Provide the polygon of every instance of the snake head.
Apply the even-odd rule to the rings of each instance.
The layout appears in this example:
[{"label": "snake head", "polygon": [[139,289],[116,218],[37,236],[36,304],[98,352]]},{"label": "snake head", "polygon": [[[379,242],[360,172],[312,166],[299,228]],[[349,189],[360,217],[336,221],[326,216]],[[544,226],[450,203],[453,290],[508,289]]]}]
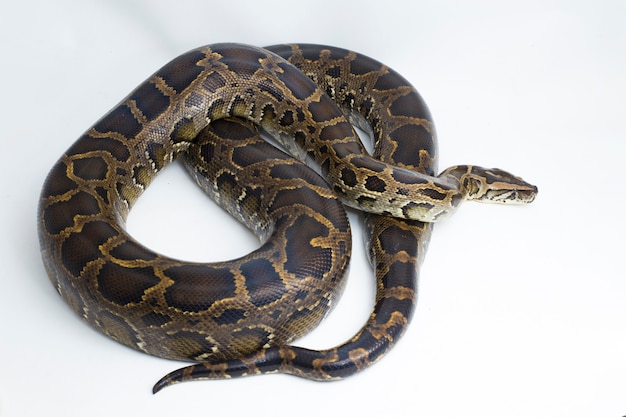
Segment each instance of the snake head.
[{"label": "snake head", "polygon": [[465,199],[482,202],[504,204],[524,204],[531,203],[535,198],[538,192],[537,187],[506,171],[497,168],[489,169],[476,166],[465,165],[450,168],[443,173],[440,177],[445,176],[458,182]]}]

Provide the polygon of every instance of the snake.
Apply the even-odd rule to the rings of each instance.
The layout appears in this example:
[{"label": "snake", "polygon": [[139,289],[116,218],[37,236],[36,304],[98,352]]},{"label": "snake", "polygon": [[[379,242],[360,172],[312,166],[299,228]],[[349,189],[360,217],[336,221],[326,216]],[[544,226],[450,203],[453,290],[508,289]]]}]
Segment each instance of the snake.
[{"label": "snake", "polygon": [[[532,203],[538,188],[505,171],[468,165],[454,166],[437,175],[437,140],[430,112],[416,89],[397,72],[372,58],[342,48],[308,44],[277,45],[263,48],[231,42],[200,47],[175,58],[147,79],[75,141],[50,170],[41,191],[37,221],[42,260],[50,280],[66,303],[92,327],[123,345],[162,358],[195,362],[160,379],[152,392],[181,381],[224,378],[280,372],[319,381],[342,379],[370,366],[384,356],[404,334],[416,306],[418,268],[425,255],[433,223],[449,218],[464,200],[519,204]],[[190,174],[215,201],[254,232],[262,243],[258,249],[235,260],[215,262],[188,262],[157,253],[130,236],[125,227],[129,211],[157,174],[176,159],[182,160]],[[376,301],[369,319],[358,333],[338,347],[313,351],[289,344],[317,326],[338,300],[344,286],[351,250],[351,232],[344,205],[364,212],[369,257],[376,274]],[[374,147],[370,156],[353,127],[364,129],[373,139]],[[268,144],[259,133],[272,137],[287,153]]]}]

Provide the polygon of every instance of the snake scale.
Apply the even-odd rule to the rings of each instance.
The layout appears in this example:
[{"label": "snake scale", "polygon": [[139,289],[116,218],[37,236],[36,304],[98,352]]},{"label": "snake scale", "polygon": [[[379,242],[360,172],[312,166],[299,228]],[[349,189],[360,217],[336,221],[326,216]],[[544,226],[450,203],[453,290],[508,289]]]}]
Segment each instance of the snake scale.
[{"label": "snake scale", "polygon": [[[436,138],[432,118],[420,95],[402,76],[374,59],[340,48],[315,45],[280,45],[264,48],[235,44],[216,44],[189,51],[161,68],[86,132],[64,154],[49,173],[41,193],[38,226],[43,261],[51,281],[68,304],[93,327],[122,344],[158,357],[197,362],[163,377],[152,391],[185,380],[226,378],[278,371],[320,381],[344,378],[376,362],[395,344],[407,327],[415,308],[418,267],[424,256],[434,221],[449,217],[464,199],[505,203],[529,203],[535,198],[537,188],[502,170],[456,165],[437,175]],[[158,173],[179,156],[200,186],[218,203],[256,233],[262,243],[258,250],[233,261],[205,263],[183,262],[152,251],[127,234],[124,223],[133,204]],[[340,346],[318,351],[293,346],[288,343],[314,328],[329,311],[342,289],[351,251],[350,228],[343,204],[364,210],[370,260],[376,272],[376,303],[368,321],[357,334]],[[352,126],[363,128],[374,139],[374,152],[368,155]],[[260,129],[276,139],[294,158],[273,147],[259,137]],[[315,167],[317,174],[302,162]]]}]

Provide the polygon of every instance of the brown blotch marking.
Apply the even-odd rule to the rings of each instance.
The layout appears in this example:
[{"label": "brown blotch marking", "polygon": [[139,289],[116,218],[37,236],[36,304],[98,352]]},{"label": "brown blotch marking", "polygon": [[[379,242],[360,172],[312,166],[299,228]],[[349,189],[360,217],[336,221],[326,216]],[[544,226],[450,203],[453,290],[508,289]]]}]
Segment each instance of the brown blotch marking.
[{"label": "brown blotch marking", "polygon": [[329,207],[329,203],[338,203],[337,201],[324,198],[319,195],[316,191],[309,188],[298,188],[296,189],[285,189],[277,192],[276,196],[269,209],[270,214],[282,209],[304,204],[303,201],[312,210],[321,213],[326,213],[332,207]]},{"label": "brown blotch marking", "polygon": [[428,211],[432,210],[435,206],[432,204],[424,202],[420,203],[411,202],[402,207],[402,211],[403,213],[407,218],[411,217],[412,213],[417,211],[418,212]]},{"label": "brown blotch marking", "polygon": [[172,321],[172,319],[170,316],[154,312],[150,312],[142,317],[141,318],[144,324],[149,327],[160,327]]},{"label": "brown blotch marking", "polygon": [[98,214],[100,210],[97,199],[88,193],[81,191],[71,197],[70,201],[62,201],[56,202],[45,208],[43,215],[44,224],[47,232],[53,235],[58,234],[66,228],[74,226],[74,216],[85,216]]},{"label": "brown blotch marking", "polygon": [[[316,60],[320,58],[320,53],[322,49],[315,45],[298,45],[298,48],[301,53],[303,58],[307,60],[312,60],[312,61]],[[290,55],[292,49],[273,47],[272,50],[276,53],[283,56]]]},{"label": "brown blotch marking", "polygon": [[345,122],[341,122],[326,126],[322,128],[319,136],[321,140],[326,141],[332,141],[338,139],[342,139],[350,137],[355,137],[351,125],[347,121]]},{"label": "brown blotch marking", "polygon": [[314,121],[318,122],[318,123],[330,121],[338,117],[344,116],[341,112],[333,102],[328,98],[325,97],[318,102],[311,102],[308,106]]},{"label": "brown blotch marking", "polygon": [[100,198],[104,203],[105,204],[110,204],[108,191],[106,188],[102,187],[94,187],[94,190]]},{"label": "brown blotch marking", "polygon": [[443,193],[431,188],[428,188],[424,189],[418,189],[416,194],[420,194],[426,196],[431,199],[436,200],[444,200],[447,196],[447,194]]},{"label": "brown blotch marking", "polygon": [[158,72],[155,75],[163,79],[167,85],[179,93],[190,85],[200,74],[204,68],[196,64],[205,58],[205,54],[200,51],[191,51],[176,58],[166,65]]},{"label": "brown blotch marking", "polygon": [[357,185],[357,178],[356,173],[352,170],[347,168],[343,168],[341,171],[341,178],[344,184],[349,187],[353,187]]},{"label": "brown blotch marking", "polygon": [[380,76],[379,76],[374,86],[374,89],[379,90],[390,90],[395,89],[402,86],[404,84],[399,83],[399,77],[397,73],[393,72],[388,72]]},{"label": "brown blotch marking", "polygon": [[377,199],[373,197],[362,195],[356,199],[356,201],[360,206],[365,207],[369,207],[376,203]]},{"label": "brown blotch marking", "polygon": [[137,120],[128,106],[122,104],[115,108],[95,125],[93,129],[101,133],[112,133],[110,132],[118,133],[127,138],[132,138],[142,131],[142,124]]},{"label": "brown blotch marking", "polygon": [[200,157],[204,163],[210,163],[213,159],[215,155],[216,151],[215,146],[213,143],[207,142],[202,144],[199,149],[199,153]]},{"label": "brown blotch marking", "polygon": [[191,92],[187,98],[185,100],[185,106],[190,108],[197,107],[197,108],[201,107],[204,101],[204,99],[203,95],[197,92]]},{"label": "brown blotch marking", "polygon": [[240,95],[236,95],[231,101],[227,111],[227,115],[239,115],[247,113],[247,104],[245,98]]},{"label": "brown blotch marking", "polygon": [[220,137],[226,139],[238,141],[254,137],[258,134],[258,129],[251,123],[247,123],[240,119],[220,119],[213,122],[207,127],[207,131]]},{"label": "brown blotch marking", "polygon": [[406,95],[397,98],[388,108],[393,116],[403,116],[430,120],[430,115],[421,98],[417,93],[413,91]]},{"label": "brown blotch marking", "polygon": [[216,72],[212,72],[205,77],[202,84],[204,89],[208,90],[209,92],[214,93],[219,89],[226,85],[226,81],[223,76]]},{"label": "brown blotch marking", "polygon": [[391,176],[397,181],[403,184],[413,184],[420,185],[429,183],[429,179],[419,175],[416,175],[414,171],[409,170],[400,168],[397,168],[392,170]]},{"label": "brown blotch marking", "polygon": [[229,70],[245,78],[249,78],[251,76],[262,67],[261,60],[267,56],[255,48],[243,45],[237,45],[225,44],[223,45],[218,45],[212,48],[213,51],[221,55],[220,61],[226,65],[227,65]]},{"label": "brown blotch marking", "polygon": [[152,178],[152,172],[147,168],[143,166],[139,166],[134,168],[133,169],[133,178],[135,182],[143,187],[147,187],[150,183]]},{"label": "brown blotch marking", "polygon": [[256,327],[254,328],[244,328],[237,331],[233,332],[233,339],[229,347],[234,351],[244,355],[250,354],[256,352],[263,346],[271,342],[270,333],[261,328]]},{"label": "brown blotch marking", "polygon": [[155,171],[160,171],[165,165],[166,161],[167,151],[163,145],[155,142],[149,142],[147,145],[147,152],[150,159],[154,164]]},{"label": "brown blotch marking", "polygon": [[276,117],[276,112],[272,104],[267,104],[261,109],[262,119],[261,124],[269,122],[272,122]]},{"label": "brown blotch marking", "polygon": [[246,193],[244,198],[241,202],[244,212],[253,214],[258,212],[261,205],[263,190],[259,188],[251,189],[253,188],[247,188]]},{"label": "brown blotch marking", "polygon": [[285,292],[286,288],[279,274],[275,269],[271,262],[265,259],[253,259],[241,265],[240,270],[242,274],[246,279],[246,287],[250,296],[250,300],[255,306],[260,307],[267,305],[281,298]]},{"label": "brown blotch marking", "polygon": [[332,78],[339,78],[341,75],[341,67],[337,65],[336,65],[332,67],[331,67],[326,70],[326,75],[331,77]]},{"label": "brown blotch marking", "polygon": [[368,190],[378,192],[384,192],[386,188],[386,183],[380,178],[376,176],[368,176],[366,179],[365,186]]},{"label": "brown blotch marking", "polygon": [[390,138],[394,140],[397,146],[393,154],[393,160],[398,164],[412,165],[415,163],[416,155],[419,155],[421,150],[426,149],[431,150],[433,146],[433,134],[422,126],[412,125],[406,125],[397,129],[389,134]]},{"label": "brown blotch marking", "polygon": [[159,283],[159,278],[154,275],[154,271],[152,267],[129,268],[123,267],[111,262],[107,262],[101,268],[98,273],[97,280],[97,286],[99,291],[103,297],[112,302],[122,306],[142,301],[145,291]]},{"label": "brown blotch marking", "polygon": [[107,176],[109,166],[105,160],[98,156],[96,156],[73,160],[73,174],[77,177],[87,180],[104,180]]},{"label": "brown blotch marking", "polygon": [[176,122],[170,135],[170,139],[175,143],[186,142],[190,142],[195,138],[197,134],[195,126],[193,119],[188,118],[184,118]]},{"label": "brown blotch marking", "polygon": [[271,79],[262,79],[258,84],[258,88],[262,91],[268,93],[278,101],[281,102],[284,100],[284,95],[282,91],[273,83]]},{"label": "brown blotch marking", "polygon": [[282,159],[287,159],[286,155],[264,141],[258,141],[255,143],[248,144],[245,146],[234,148],[232,152],[232,159],[233,163],[240,167],[247,167],[254,164],[266,161],[271,158]]},{"label": "brown blotch marking", "polygon": [[123,162],[127,161],[130,156],[130,154],[127,147],[119,141],[111,138],[95,138],[88,135],[84,135],[79,139],[65,152],[69,156],[78,156],[89,152],[98,151],[102,152],[103,151],[108,153],[119,161]]},{"label": "brown blotch marking", "polygon": [[[404,326],[408,323],[408,319],[412,315],[414,308],[414,300],[410,298],[406,298],[404,299],[394,299],[393,303],[379,303],[375,306],[374,311],[376,318],[376,323],[384,328],[385,328],[387,334],[392,335],[399,330],[401,331]],[[395,332],[392,328],[396,327]]]},{"label": "brown blotch marking", "polygon": [[108,336],[122,344],[136,349],[139,342],[135,334],[136,332],[121,318],[106,311],[101,311],[97,321],[99,326]]},{"label": "brown blotch marking", "polygon": [[170,98],[161,91],[152,82],[145,82],[134,91],[130,97],[130,100],[134,101],[137,107],[148,121],[152,121],[162,114],[168,107],[170,103]]},{"label": "brown blotch marking", "polygon": [[222,98],[219,98],[211,103],[207,111],[207,116],[208,120],[212,121],[226,116],[225,108],[226,104]]},{"label": "brown blotch marking", "polygon": [[76,188],[76,182],[67,177],[67,165],[63,162],[58,162],[51,170],[46,179],[44,187],[46,191],[42,194],[51,196],[63,194]]},{"label": "brown blotch marking", "polygon": [[236,177],[232,173],[228,172],[223,172],[217,177],[216,182],[217,186],[221,191],[223,193],[227,195],[232,195],[234,190],[238,187],[238,183]]},{"label": "brown blotch marking", "polygon": [[229,269],[221,268],[213,268],[201,265],[184,265],[167,268],[163,273],[175,282],[165,291],[165,298],[170,306],[177,308],[183,311],[196,312],[202,311],[207,309],[217,300],[225,299],[234,297],[236,289],[234,276]]},{"label": "brown blotch marking", "polygon": [[214,322],[219,325],[225,325],[234,324],[242,320],[246,317],[246,311],[242,309],[230,308],[232,309],[227,309],[222,312],[219,316],[213,318]]},{"label": "brown blotch marking", "polygon": [[382,172],[388,167],[385,164],[372,158],[359,157],[351,158],[351,162],[357,167],[360,168],[364,168],[370,170],[374,172]]},{"label": "brown blotch marking", "polygon": [[173,359],[199,360],[204,359],[204,355],[214,351],[215,345],[207,340],[205,335],[188,331],[180,331],[160,341],[163,346],[162,351],[171,353]]},{"label": "brown blotch marking", "polygon": [[124,242],[110,250],[109,253],[114,258],[121,260],[133,261],[138,260],[150,261],[156,259],[156,254],[141,245],[131,241],[124,241]]},{"label": "brown blotch marking", "polygon": [[78,277],[87,264],[95,260],[103,257],[99,247],[113,237],[118,235],[118,232],[107,223],[100,221],[95,221],[84,225],[80,233],[71,233],[63,242],[61,250],[61,260],[64,266],[73,276]]},{"label": "brown blotch marking", "polygon": [[[318,247],[313,244],[312,240],[322,237],[327,237],[329,232],[328,228],[311,217],[303,215],[297,218],[293,225],[289,227],[285,230],[285,236],[287,240],[286,251],[286,261],[284,265],[285,270],[295,275],[300,278],[309,277],[316,277],[321,278],[329,272],[332,266],[332,250],[327,248]],[[306,257],[301,255],[306,253]]]},{"label": "brown blotch marking", "polygon": [[[291,335],[296,338],[308,332],[322,320],[329,307],[326,299],[322,298],[319,304],[312,309],[297,310],[290,315],[288,320],[285,325],[285,334]],[[314,294],[313,297],[321,297],[321,294]]]},{"label": "brown blotch marking", "polygon": [[350,73],[357,75],[363,75],[368,74],[373,72],[377,72],[381,69],[382,65],[381,63],[372,59],[360,59],[357,57],[356,59],[350,62]]},{"label": "brown blotch marking", "polygon": [[270,175],[272,178],[285,179],[294,179],[301,178],[300,174],[307,169],[305,167],[304,169],[298,164],[294,165],[288,164],[277,164],[270,167]]},{"label": "brown blotch marking", "polygon": [[286,127],[291,126],[294,122],[293,112],[290,110],[286,110],[280,118],[278,122],[281,126]]},{"label": "brown blotch marking", "polygon": [[299,100],[304,100],[311,96],[318,88],[316,84],[310,79],[291,65],[290,64],[281,62],[277,66],[283,69],[283,73],[277,72],[276,75],[284,84],[287,89]]}]

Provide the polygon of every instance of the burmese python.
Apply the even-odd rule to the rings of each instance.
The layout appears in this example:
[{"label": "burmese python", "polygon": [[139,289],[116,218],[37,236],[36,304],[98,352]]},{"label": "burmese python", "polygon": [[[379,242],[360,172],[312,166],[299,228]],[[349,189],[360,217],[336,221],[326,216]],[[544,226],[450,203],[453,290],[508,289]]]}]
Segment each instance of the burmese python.
[{"label": "burmese python", "polygon": [[[68,304],[93,327],[123,344],[159,357],[200,362],[164,377],[154,389],[182,380],[231,377],[264,372],[283,372],[318,380],[333,380],[349,375],[378,360],[402,335],[415,307],[417,270],[430,235],[431,223],[449,216],[463,199],[523,203],[533,201],[537,188],[505,172],[469,166],[452,167],[436,177],[436,139],[429,111],[416,90],[402,77],[376,60],[338,48],[312,45],[280,45],[264,49],[235,44],[217,44],[190,51],[165,65],[93,126],[69,148],[48,174],[41,194],[38,224],[42,256],[51,281]],[[231,262],[184,263],[151,251],[130,237],[123,227],[130,208],[157,173],[179,155],[184,155],[185,164],[202,187],[230,212],[255,231],[263,243],[257,251]],[[341,346],[319,352],[287,345],[319,323],[337,297],[350,256],[350,231],[345,212],[336,195],[346,204],[375,214],[365,214],[371,258],[377,277],[376,305],[368,322],[358,334]],[[258,139],[256,125],[280,141],[297,159],[314,162],[331,187],[302,165]],[[366,154],[349,121],[372,133],[375,143],[373,157]]]}]

